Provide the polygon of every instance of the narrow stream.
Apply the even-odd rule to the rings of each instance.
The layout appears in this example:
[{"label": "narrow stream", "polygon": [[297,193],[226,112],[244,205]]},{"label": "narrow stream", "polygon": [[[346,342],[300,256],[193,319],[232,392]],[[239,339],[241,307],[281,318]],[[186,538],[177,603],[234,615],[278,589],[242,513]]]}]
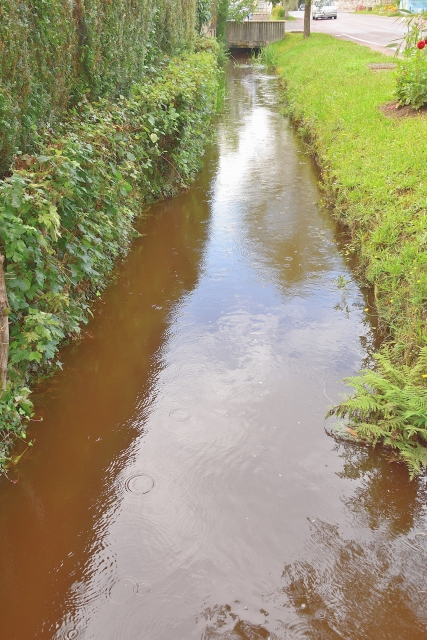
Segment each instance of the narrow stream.
[{"label": "narrow stream", "polygon": [[[35,397],[37,416],[45,419],[30,433],[37,441],[17,470],[18,484],[0,483],[0,635],[2,640],[210,640],[215,638],[289,640],[426,639],[427,630],[427,547],[425,480],[409,482],[406,470],[363,448],[336,443],[325,431],[325,412],[345,389],[339,381],[359,369],[375,341],[362,294],[337,247],[336,228],[328,213],[318,207],[317,179],[311,163],[276,107],[276,79],[257,67],[229,65],[229,104],[196,185],[185,195],[153,207],[140,227],[141,235],[98,307],[82,341],[62,350],[63,371],[54,376]],[[345,287],[338,286],[339,275],[347,280]]]}]

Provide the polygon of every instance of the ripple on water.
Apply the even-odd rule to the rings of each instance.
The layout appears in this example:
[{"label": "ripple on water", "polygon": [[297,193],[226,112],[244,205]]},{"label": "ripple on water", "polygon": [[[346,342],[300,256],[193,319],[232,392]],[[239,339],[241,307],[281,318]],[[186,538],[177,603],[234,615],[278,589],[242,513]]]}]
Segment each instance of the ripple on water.
[{"label": "ripple on water", "polygon": [[85,583],[78,581],[72,584],[70,589],[73,599],[78,598],[78,607],[86,607],[91,605],[95,600],[107,598],[109,589],[116,579],[117,571],[117,560],[115,555],[108,548],[104,547],[95,552],[93,557],[85,568],[85,573],[89,576]]},{"label": "ripple on water", "polygon": [[64,624],[59,630],[55,636],[55,640],[81,640],[85,637],[86,629],[78,624],[71,621]]},{"label": "ripple on water", "polygon": [[229,460],[225,458],[218,458],[214,460],[214,465],[223,469],[230,469],[232,466],[232,462]]},{"label": "ripple on water", "polygon": [[108,596],[111,602],[115,604],[124,604],[132,601],[137,597],[138,583],[134,578],[126,576],[116,579],[110,587],[108,592]]},{"label": "ripple on water", "polygon": [[271,446],[267,444],[261,444],[260,447],[263,451],[267,451],[271,449]]},{"label": "ripple on water", "polygon": [[126,492],[137,496],[141,496],[146,494],[150,492],[155,486],[155,480],[149,475],[145,473],[135,473],[126,479],[124,486]]},{"label": "ripple on water", "polygon": [[185,362],[178,367],[180,374],[186,377],[197,376],[202,375],[206,373],[208,369],[206,365],[195,362]]},{"label": "ripple on water", "polygon": [[423,532],[416,532],[414,536],[414,541],[417,547],[421,550],[425,552],[427,552],[427,534]]},{"label": "ripple on water", "polygon": [[85,594],[87,591],[87,586],[84,582],[77,581],[72,584],[70,588],[71,592],[76,594],[79,595]]},{"label": "ripple on water", "polygon": [[314,613],[316,619],[321,620],[325,620],[328,616],[327,611],[323,609],[318,609],[320,610],[317,610],[315,614]]},{"label": "ripple on water", "polygon": [[[290,632],[290,637],[294,640],[308,640],[315,637],[317,639],[315,640],[320,640],[320,636],[316,635],[316,636],[313,635],[313,628],[309,621],[309,617],[302,616],[297,619],[296,618],[291,622],[283,626],[286,630]],[[275,628],[279,629],[280,627]]]},{"label": "ripple on water", "polygon": [[204,447],[206,450],[206,446],[203,442],[202,444],[186,444],[181,447],[181,449],[182,453],[190,455],[196,455],[201,453]]},{"label": "ripple on water", "polygon": [[180,528],[181,533],[184,538],[197,538],[202,536],[206,529],[206,525],[204,521],[196,514],[192,512],[189,517],[185,519]]},{"label": "ripple on water", "polygon": [[121,576],[115,580],[108,590],[108,594],[109,600],[115,604],[125,604],[130,602],[139,597],[146,597],[151,591],[151,586],[145,582],[139,582],[134,578],[130,576]]},{"label": "ripple on water", "polygon": [[173,409],[169,414],[169,417],[173,420],[179,422],[187,421],[188,420],[190,416],[190,412],[188,410],[180,408],[175,408],[177,409]]},{"label": "ripple on water", "polygon": [[182,326],[186,326],[190,325],[194,323],[194,318],[190,315],[181,315],[183,316],[178,316],[176,320],[177,324],[181,325]]},{"label": "ripple on water", "polygon": [[145,597],[151,592],[151,588],[149,584],[144,582],[139,582],[137,585],[137,595],[140,597]]}]

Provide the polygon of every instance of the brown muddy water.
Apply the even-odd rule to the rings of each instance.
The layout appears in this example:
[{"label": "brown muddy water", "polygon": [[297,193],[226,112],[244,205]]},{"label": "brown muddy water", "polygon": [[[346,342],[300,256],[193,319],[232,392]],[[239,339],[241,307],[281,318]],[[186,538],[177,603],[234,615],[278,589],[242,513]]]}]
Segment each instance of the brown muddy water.
[{"label": "brown muddy water", "polygon": [[[320,207],[314,168],[276,107],[276,80],[260,68],[229,66],[229,97],[217,140],[194,187],[185,195],[153,207],[139,229],[142,233],[95,312],[82,341],[62,351],[63,368],[35,397],[37,415],[45,420],[31,431],[37,442],[19,465],[16,486],[2,480],[0,487],[0,636],[2,640],[175,640],[208,639],[333,640],[415,640],[427,637],[427,541],[425,480],[409,483],[406,470],[363,448],[337,444],[325,431],[324,413],[344,389],[339,379],[358,370],[375,342],[363,296],[338,248],[335,224]],[[338,275],[348,279],[345,287],[336,286]]]}]

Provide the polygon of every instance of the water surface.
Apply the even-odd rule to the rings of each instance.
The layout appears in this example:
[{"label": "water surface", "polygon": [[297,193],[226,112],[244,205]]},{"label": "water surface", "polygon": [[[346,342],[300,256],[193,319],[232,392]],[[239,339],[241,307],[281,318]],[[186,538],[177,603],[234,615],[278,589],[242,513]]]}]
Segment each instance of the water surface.
[{"label": "water surface", "polygon": [[[276,80],[257,67],[230,65],[229,98],[217,140],[193,189],[178,198],[152,207],[140,228],[142,234],[100,303],[82,341],[62,351],[63,368],[35,397],[38,416],[45,420],[31,432],[38,442],[20,465],[17,484],[0,484],[1,637],[6,639],[165,640],[217,639],[324,640],[422,639],[426,637],[427,539],[424,481],[409,482],[406,470],[363,448],[338,444],[325,431],[325,411],[344,389],[339,380],[355,372],[367,358],[374,341],[365,300],[337,246],[338,232],[328,212],[320,208],[314,168],[276,106]],[[346,278],[346,286],[338,287],[338,276]]]}]

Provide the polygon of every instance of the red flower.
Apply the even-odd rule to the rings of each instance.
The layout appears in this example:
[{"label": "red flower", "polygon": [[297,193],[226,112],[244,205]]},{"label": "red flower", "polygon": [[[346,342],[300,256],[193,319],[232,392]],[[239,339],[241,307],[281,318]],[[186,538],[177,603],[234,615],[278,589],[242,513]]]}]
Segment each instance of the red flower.
[{"label": "red flower", "polygon": [[423,49],[426,45],[425,41],[423,40],[422,40],[417,43],[417,48],[419,49]]}]

